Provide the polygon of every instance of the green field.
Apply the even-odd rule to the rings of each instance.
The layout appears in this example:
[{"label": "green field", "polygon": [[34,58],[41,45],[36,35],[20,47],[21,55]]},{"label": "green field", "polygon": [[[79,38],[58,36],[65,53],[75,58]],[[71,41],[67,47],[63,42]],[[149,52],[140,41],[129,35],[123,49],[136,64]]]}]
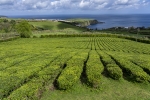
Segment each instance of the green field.
[{"label": "green field", "polygon": [[34,21],[32,22],[33,21],[29,22],[30,24],[34,26],[36,30],[34,31],[33,32],[33,36],[40,37],[41,35],[45,35],[60,34],[76,34],[80,33],[87,30],[86,29],[86,28],[77,27],[72,25],[61,22],[53,21]]},{"label": "green field", "polygon": [[56,38],[29,38],[25,39],[21,38],[11,41],[5,42],[0,42],[0,99],[9,100],[69,100],[121,100],[150,100],[150,44],[139,43],[137,42],[124,39],[108,37],[64,37],[60,38],[54,37]]},{"label": "green field", "polygon": [[45,30],[67,30],[65,29],[69,30],[68,29],[79,32],[84,30],[86,29],[81,28],[71,25],[61,22],[55,21],[34,21],[32,22],[33,21],[29,22],[30,24],[38,28],[39,27],[44,29]]}]

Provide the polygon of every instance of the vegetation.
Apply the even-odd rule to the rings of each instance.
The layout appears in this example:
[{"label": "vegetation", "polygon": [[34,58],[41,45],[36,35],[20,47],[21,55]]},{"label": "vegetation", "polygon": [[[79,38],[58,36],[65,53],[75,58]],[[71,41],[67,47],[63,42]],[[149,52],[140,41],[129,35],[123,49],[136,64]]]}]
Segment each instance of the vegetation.
[{"label": "vegetation", "polygon": [[126,39],[138,42],[150,44],[150,40],[149,39],[141,38],[134,37],[126,35],[112,34],[105,33],[99,32],[84,32],[81,34],[48,34],[44,35],[46,34],[42,35],[41,34],[41,38],[56,37],[112,37]]},{"label": "vegetation", "polygon": [[78,18],[74,19],[68,19],[68,22],[69,20],[71,24],[77,26],[82,27],[86,27],[93,24],[98,24],[98,21],[93,19],[89,19],[81,18]]},{"label": "vegetation", "polygon": [[111,78],[112,77],[114,79],[118,80],[122,78],[123,77],[123,73],[121,69],[110,56],[102,52],[99,52],[101,59],[106,68],[107,72]]},{"label": "vegetation", "polygon": [[[72,57],[72,59],[67,62],[67,66],[62,72],[59,77],[57,81],[59,89],[68,89],[70,88],[77,83],[80,79],[81,74],[83,70],[84,63],[86,60],[88,55],[87,53],[88,52],[84,51],[82,52],[81,52],[78,54]],[[83,52],[87,52],[85,53]]]},{"label": "vegetation", "polygon": [[48,30],[55,31],[62,30],[66,31],[64,30],[69,31],[70,30],[76,32],[81,32],[87,29],[77,27],[69,24],[57,21],[30,21],[29,23],[35,27],[35,29],[39,31]]},{"label": "vegetation", "polygon": [[31,30],[31,25],[26,21],[24,20],[22,21],[18,24],[16,26],[16,30],[20,35],[22,38],[29,38],[32,33]]},{"label": "vegetation", "polygon": [[[4,34],[8,34],[7,38],[1,38],[0,43],[0,99],[5,100],[23,100],[27,99],[32,100],[47,100],[51,99],[58,100],[79,99],[83,100],[100,99],[113,100],[120,99],[131,100],[129,99],[138,100],[149,100],[150,94],[150,59],[150,41],[142,38],[120,35],[112,34],[108,34],[100,32],[91,32],[85,28],[77,27],[70,24],[63,22],[43,21],[29,20],[31,21],[17,20],[7,20],[1,20],[0,25],[8,23],[11,26],[7,28],[12,31],[6,33],[7,32],[2,33],[1,37],[5,37]],[[33,31],[33,38],[22,38],[16,37],[16,31],[20,33],[21,37],[30,37]],[[10,34],[15,34],[11,36],[11,37]],[[2,42],[7,41],[9,42]]]},{"label": "vegetation", "polygon": [[99,86],[101,82],[101,75],[102,77],[101,73],[105,70],[104,69],[102,62],[100,60],[99,56],[96,51],[94,51],[92,50],[89,55],[89,58],[86,65],[86,73],[88,81],[89,82],[91,86],[96,88],[99,87]]},{"label": "vegetation", "polygon": [[150,38],[150,27],[147,28],[143,27],[135,27],[131,26],[133,27],[114,27],[106,29],[98,30],[96,31],[108,33],[118,34],[122,34],[132,36],[134,36],[139,38],[140,37]]},{"label": "vegetation", "polygon": [[[77,98],[77,96],[81,97],[85,97],[84,93],[91,94],[91,96],[86,96],[87,100],[92,98],[99,99],[124,99],[132,99],[141,98],[146,100],[149,99],[150,89],[149,83],[150,81],[149,67],[149,63],[150,51],[150,45],[146,44],[119,38],[111,37],[61,37],[54,37],[52,38],[30,38],[18,39],[13,41],[0,43],[0,78],[0,99],[6,99],[10,100],[19,99],[47,99],[52,98],[57,100],[57,97],[53,94],[60,94],[60,97],[66,99],[65,96],[69,96]],[[130,95],[123,94],[129,92]],[[117,92],[111,92],[115,90]],[[93,96],[99,96],[97,98]],[[138,63],[141,61],[142,63]],[[137,54],[139,57],[138,59]],[[107,91],[109,94],[108,96]],[[120,95],[120,97],[117,96]]]},{"label": "vegetation", "polygon": [[15,32],[14,31],[14,27],[16,23],[16,21],[14,20],[5,19],[1,18],[0,21],[0,34],[3,33]]}]

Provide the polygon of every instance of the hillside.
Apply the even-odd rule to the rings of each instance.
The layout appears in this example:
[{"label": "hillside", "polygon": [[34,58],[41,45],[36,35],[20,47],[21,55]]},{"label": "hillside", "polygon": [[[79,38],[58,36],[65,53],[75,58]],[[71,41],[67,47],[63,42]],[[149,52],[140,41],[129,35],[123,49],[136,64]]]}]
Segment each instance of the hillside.
[{"label": "hillside", "polygon": [[90,100],[92,99],[97,100],[101,99],[110,100],[122,99],[127,100],[148,100],[150,96],[150,68],[149,64],[150,52],[150,44],[146,44],[119,38],[109,37],[64,37],[42,38],[31,38],[23,39],[21,38],[13,41],[5,42],[0,42],[0,78],[0,99],[6,98],[6,100],[20,100],[24,99],[45,100],[71,100],[69,99],[78,100],[76,99],[85,100]]},{"label": "hillside", "polygon": [[69,30],[80,32],[86,30],[84,28],[80,28],[72,25],[61,22],[55,21],[36,21],[38,22],[34,21],[36,22],[29,22],[30,24],[37,28],[37,30],[50,30],[54,31],[59,30],[64,30],[71,29]]},{"label": "hillside", "polygon": [[75,25],[78,26],[82,27],[86,27],[90,25],[98,24],[99,22],[97,20],[93,19],[85,19],[81,18],[77,18],[75,19],[68,19],[68,21],[69,21]]}]

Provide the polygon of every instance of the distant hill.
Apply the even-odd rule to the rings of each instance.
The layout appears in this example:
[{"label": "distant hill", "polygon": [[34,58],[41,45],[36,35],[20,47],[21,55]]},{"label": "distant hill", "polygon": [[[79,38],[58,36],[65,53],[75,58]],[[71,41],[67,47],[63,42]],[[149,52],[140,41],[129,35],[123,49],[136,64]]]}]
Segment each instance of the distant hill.
[{"label": "distant hill", "polygon": [[0,18],[7,18],[7,16],[1,15],[0,14]]}]

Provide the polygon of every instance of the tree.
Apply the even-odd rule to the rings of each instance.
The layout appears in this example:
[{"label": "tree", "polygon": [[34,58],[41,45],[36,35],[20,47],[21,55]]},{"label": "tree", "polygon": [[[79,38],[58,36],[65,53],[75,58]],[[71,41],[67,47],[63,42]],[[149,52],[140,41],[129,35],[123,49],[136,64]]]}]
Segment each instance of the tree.
[{"label": "tree", "polygon": [[22,38],[29,38],[32,33],[31,30],[31,25],[25,20],[22,21],[18,24],[16,26],[16,30],[20,35]]},{"label": "tree", "polygon": [[10,23],[10,24],[15,25],[16,23],[16,21],[15,20],[11,20]]}]

